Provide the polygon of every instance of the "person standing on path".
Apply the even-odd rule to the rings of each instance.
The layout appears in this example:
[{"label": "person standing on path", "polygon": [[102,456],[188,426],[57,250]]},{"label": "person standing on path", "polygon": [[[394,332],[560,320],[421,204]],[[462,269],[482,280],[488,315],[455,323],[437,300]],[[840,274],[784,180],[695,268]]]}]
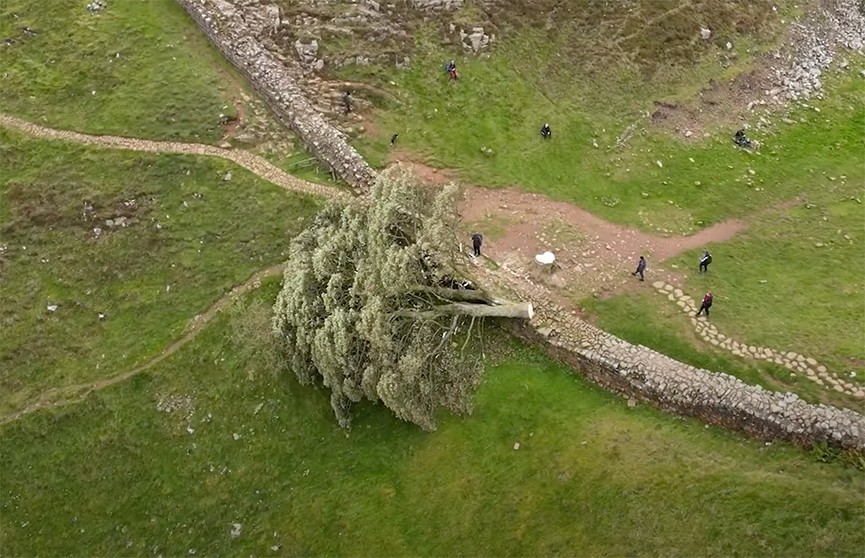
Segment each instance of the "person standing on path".
[{"label": "person standing on path", "polygon": [[704,251],[703,255],[700,260],[699,265],[699,273],[708,273],[708,267],[712,262],[712,256],[708,251]]},{"label": "person standing on path", "polygon": [[350,91],[346,91],[343,96],[343,103],[345,111],[345,114],[349,114],[352,110],[351,103]]},{"label": "person standing on path", "polygon": [[644,256],[640,255],[636,270],[631,275],[635,276],[639,275],[640,281],[644,281],[645,280],[644,276],[644,272],[647,266],[647,263]]},{"label": "person standing on path", "polygon": [[483,238],[480,233],[473,233],[472,235],[473,257],[481,257],[481,249]]},{"label": "person standing on path", "polygon": [[713,296],[711,292],[707,292],[707,294],[703,298],[702,303],[700,309],[696,315],[698,318],[705,310],[706,317],[709,318],[709,310],[713,303]]}]

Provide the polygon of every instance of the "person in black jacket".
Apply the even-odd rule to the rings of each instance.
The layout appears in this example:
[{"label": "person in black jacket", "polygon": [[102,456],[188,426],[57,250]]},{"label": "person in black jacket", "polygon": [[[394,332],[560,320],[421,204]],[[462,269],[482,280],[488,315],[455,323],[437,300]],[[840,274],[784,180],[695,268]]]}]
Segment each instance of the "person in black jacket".
[{"label": "person in black jacket", "polygon": [[704,251],[703,255],[700,259],[699,264],[699,273],[707,273],[709,264],[713,263],[712,262],[712,256],[708,251]]},{"label": "person in black jacket", "polygon": [[480,233],[475,233],[472,235],[472,239],[473,253],[474,257],[478,257],[481,256],[481,249],[483,238]]},{"label": "person in black jacket", "polygon": [[644,281],[644,272],[647,266],[647,263],[644,256],[640,256],[639,259],[636,270],[631,274],[635,276],[639,275],[640,281]]},{"label": "person in black jacket", "polygon": [[542,126],[540,134],[541,132],[541,134],[544,139],[551,139],[552,133],[551,134],[551,129],[548,123],[546,123]]}]

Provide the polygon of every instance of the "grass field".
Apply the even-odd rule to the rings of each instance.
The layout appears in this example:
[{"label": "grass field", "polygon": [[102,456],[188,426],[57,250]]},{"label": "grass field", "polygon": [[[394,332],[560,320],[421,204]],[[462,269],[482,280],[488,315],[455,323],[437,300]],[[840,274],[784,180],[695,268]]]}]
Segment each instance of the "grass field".
[{"label": "grass field", "polygon": [[[862,459],[820,447],[808,452],[782,444],[765,444],[642,406],[632,407],[522,344],[493,331],[487,372],[471,417],[442,416],[439,431],[428,434],[397,420],[383,406],[359,406],[350,432],[337,427],[326,391],[298,385],[290,371],[276,369],[267,312],[280,286],[274,278],[246,298],[245,310],[221,313],[188,345],[142,373],[93,393],[80,403],[34,412],[0,427],[0,556],[422,555],[861,556],[865,543],[865,478]],[[815,109],[799,109],[765,137],[762,155],[734,151],[726,130],[698,143],[683,143],[656,129],[636,134],[622,150],[605,148],[656,99],[690,98],[710,77],[734,75],[779,35],[768,2],[643,0],[623,18],[591,32],[615,37],[629,61],[612,73],[584,27],[610,4],[562,17],[554,33],[541,33],[540,4],[520,15],[520,2],[500,0],[513,18],[495,24],[516,31],[487,59],[459,60],[464,79],[454,88],[444,83],[441,64],[449,55],[421,32],[411,71],[394,75],[365,67],[377,83],[395,79],[402,105],[383,107],[361,149],[383,163],[390,133],[400,131],[400,148],[478,184],[519,186],[573,202],[610,219],[652,230],[691,231],[730,216],[752,215],[749,230],[732,242],[714,247],[711,275],[685,279],[692,294],[711,288],[718,296],[712,319],[725,332],[751,342],[794,349],[841,368],[863,369],[863,237],[865,86],[857,77],[865,60],[851,59],[850,74],[825,76],[827,99]],[[112,377],[157,354],[181,335],[190,320],[254,272],[285,260],[289,241],[319,204],[283,191],[221,160],[108,151],[31,139],[0,129],[0,416],[13,412],[47,389]],[[15,39],[0,51],[0,110],[47,125],[94,133],[206,142],[222,137],[219,114],[232,114],[228,68],[173,0],[111,1],[107,10],[91,15],[81,2],[7,0],[0,5],[0,39]],[[602,328],[698,366],[724,371],[773,389],[792,387],[812,401],[844,402],[773,366],[758,366],[702,346],[679,310],[649,290],[584,303]],[[267,154],[275,164],[319,181],[329,180],[299,151]],[[690,44],[701,13],[716,22],[711,43]],[[464,25],[483,14],[468,0],[457,18]],[[540,144],[536,130],[549,119],[555,140]],[[695,253],[674,260],[680,271],[694,267]],[[558,48],[565,52],[575,68],[555,60]],[[778,18],[790,15],[791,3],[779,2]],[[736,41],[735,57],[723,52],[729,37]],[[650,23],[670,12],[664,26]]]},{"label": "grass field", "polygon": [[[537,66],[531,58],[549,50],[530,38],[513,43],[502,43],[489,58],[461,60],[462,80],[449,84],[439,62],[448,55],[440,50],[430,50],[417,59],[409,71],[386,76],[397,84],[395,91],[402,104],[381,110],[375,117],[377,133],[358,143],[361,150],[380,164],[386,159],[390,134],[398,131],[400,151],[435,166],[453,169],[467,182],[493,187],[514,186],[574,203],[607,219],[654,232],[688,233],[728,218],[745,216],[822,187],[815,179],[825,172],[857,179],[862,177],[865,84],[858,73],[865,67],[863,58],[853,58],[847,71],[825,73],[827,100],[813,104],[821,110],[800,107],[787,118],[781,114],[770,116],[772,130],[754,136],[764,144],[760,155],[735,149],[730,138],[741,122],[709,123],[710,137],[690,143],[673,137],[637,115],[651,109],[652,101],[665,98],[661,88],[645,82],[640,90],[620,88],[600,80],[576,85],[552,100],[539,91],[548,82],[558,83],[565,77],[524,75],[521,68]],[[613,147],[617,138],[637,118],[637,132],[622,149]],[[550,122],[554,139],[544,143],[538,132],[543,122]]]},{"label": "grass field", "polygon": [[[0,40],[11,39],[13,44],[2,46],[1,110],[46,125],[92,133],[211,143],[219,139],[223,132],[219,114],[234,115],[235,110],[224,75],[229,66],[190,21],[178,3],[171,0],[131,0],[107,3],[107,8],[97,13],[87,12],[86,3],[61,0],[4,0],[0,5]],[[26,26],[36,34],[22,31]]]},{"label": "grass field", "polygon": [[[5,309],[0,340],[0,409],[6,414],[38,391],[120,373],[163,348],[183,330],[189,320],[255,271],[286,260],[289,239],[302,228],[302,219],[316,210],[317,202],[287,193],[224,161],[178,156],[160,156],[87,149],[67,144],[32,140],[0,130],[0,152],[5,163],[0,169],[0,221],[3,251],[0,255],[0,304]],[[106,221],[127,218],[127,226],[107,226]],[[54,313],[47,310],[48,305],[58,305]],[[230,181],[223,180],[229,170],[233,174]]]},{"label": "grass field", "polygon": [[[337,428],[325,392],[299,386],[290,374],[275,376],[233,349],[228,319],[221,316],[196,342],[143,375],[94,395],[81,405],[33,415],[0,429],[4,449],[0,469],[0,513],[3,555],[239,555],[699,555],[858,555],[865,544],[863,491],[865,484],[861,471],[838,464],[823,464],[794,448],[768,446],[642,407],[628,408],[623,401],[575,379],[569,371],[521,345],[499,341],[471,418],[444,417],[440,430],[429,435],[395,419],[381,406],[362,406],[350,433]],[[259,296],[271,301],[277,286],[270,282]],[[241,524],[239,537],[230,536],[234,523]]]},{"label": "grass field", "polygon": [[[824,121],[825,158],[817,162],[791,158],[788,165],[800,174],[773,186],[757,186],[757,178],[743,178],[739,191],[748,182],[761,190],[757,195],[773,196],[778,206],[750,217],[748,228],[731,241],[710,247],[714,260],[709,275],[695,273],[700,250],[682,255],[667,264],[677,267],[687,277],[682,288],[697,299],[708,290],[714,292],[716,303],[711,320],[722,332],[741,341],[809,355],[852,382],[865,382],[865,263],[861,258],[865,217],[865,138],[865,82],[859,78],[831,82],[827,101],[814,104],[821,112],[800,110],[797,116],[813,125],[817,121]],[[649,299],[660,298],[648,288],[641,296],[623,295],[622,303],[606,302],[594,306],[604,325],[634,341],[645,337],[638,333],[624,334],[625,324],[636,306],[655,306]],[[658,314],[647,313],[641,326],[649,330],[659,329],[664,321]],[[688,317],[676,311],[672,321],[689,329]],[[789,378],[789,372],[781,372],[807,394],[807,383]],[[807,135],[809,126],[801,124],[789,127]],[[648,344],[665,352],[670,346],[662,342]],[[699,351],[708,350],[707,343],[696,343]],[[679,350],[667,353],[679,357]],[[768,173],[774,182],[776,173]]]},{"label": "grass field", "polygon": [[[819,176],[823,189],[807,195],[803,204],[795,208],[775,211],[764,216],[739,237],[715,248],[713,268],[709,275],[690,274],[684,287],[696,295],[711,289],[719,302],[713,313],[713,322],[722,330],[760,345],[802,352],[813,356],[839,372],[856,371],[860,381],[865,381],[865,264],[861,259],[863,253],[865,212],[862,205],[863,181],[850,178],[831,181]],[[700,255],[691,252],[678,259],[678,265],[693,267]]]}]

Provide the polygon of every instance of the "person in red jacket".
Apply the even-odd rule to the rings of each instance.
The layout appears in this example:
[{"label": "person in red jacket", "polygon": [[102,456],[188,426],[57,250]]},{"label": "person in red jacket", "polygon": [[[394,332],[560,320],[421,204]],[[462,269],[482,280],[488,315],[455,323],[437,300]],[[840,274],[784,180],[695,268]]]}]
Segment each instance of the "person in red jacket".
[{"label": "person in red jacket", "polygon": [[711,308],[713,301],[713,296],[711,292],[707,292],[707,293],[703,298],[702,303],[700,309],[696,315],[696,316],[700,316],[703,311],[705,311],[706,316],[709,317],[709,309]]}]

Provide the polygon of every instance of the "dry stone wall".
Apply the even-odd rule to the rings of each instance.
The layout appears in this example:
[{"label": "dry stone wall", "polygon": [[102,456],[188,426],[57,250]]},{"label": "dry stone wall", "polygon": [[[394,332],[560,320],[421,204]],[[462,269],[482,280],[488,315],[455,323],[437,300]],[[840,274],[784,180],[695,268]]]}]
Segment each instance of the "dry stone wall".
[{"label": "dry stone wall", "polygon": [[769,391],[760,386],[750,385],[728,374],[711,372],[684,364],[646,347],[628,343],[595,327],[557,305],[541,303],[537,308],[537,317],[530,323],[517,327],[517,334],[527,340],[544,343],[555,357],[569,364],[594,382],[626,396],[650,402],[664,409],[684,415],[697,417],[709,423],[746,433],[765,440],[785,440],[807,446],[821,442],[847,449],[865,451],[865,417],[853,411],[820,404],[808,404],[795,394]]},{"label": "dry stone wall", "polygon": [[[240,11],[224,0],[177,0],[181,5],[220,51],[252,84],[282,122],[295,132],[310,152],[336,175],[353,187],[358,194],[366,194],[375,179],[375,172],[347,141],[344,135],[322,117],[309,102],[285,65],[291,62],[279,60],[267,50],[257,37],[264,27],[275,24],[262,20],[246,22]],[[269,13],[269,19],[278,18],[278,14]]]},{"label": "dry stone wall", "polygon": [[764,440],[783,440],[807,447],[821,443],[865,453],[865,417],[855,411],[822,404],[808,404],[795,394],[769,391],[760,386],[750,385],[728,374],[712,372],[682,363],[644,346],[631,344],[597,328],[579,317],[576,311],[556,302],[556,295],[544,287],[502,265],[496,272],[477,264],[475,274],[482,283],[513,298],[531,301],[536,313],[530,322],[511,322],[510,327],[517,336],[546,348],[553,357],[567,364],[591,381],[623,396],[642,401],[681,415],[696,417],[708,423],[745,433]]}]

